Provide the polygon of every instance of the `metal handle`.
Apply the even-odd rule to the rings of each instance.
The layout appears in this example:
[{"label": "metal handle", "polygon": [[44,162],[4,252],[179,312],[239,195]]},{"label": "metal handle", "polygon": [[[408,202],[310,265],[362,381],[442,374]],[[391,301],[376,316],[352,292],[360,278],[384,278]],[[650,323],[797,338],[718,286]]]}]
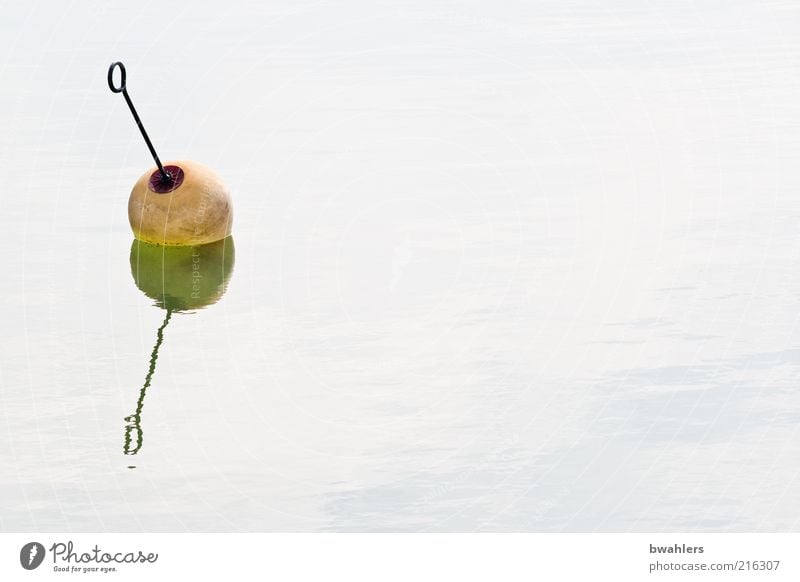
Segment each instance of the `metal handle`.
[{"label": "metal handle", "polygon": [[[127,91],[126,84],[126,70],[124,64],[118,61],[111,64],[108,71],[107,79],[110,90],[114,93],[122,93],[138,127],[160,172],[162,181],[167,182],[172,182],[172,176],[169,172],[165,170],[161,162],[134,106]],[[113,78],[115,68],[119,67],[120,73],[120,85],[115,87]]]}]

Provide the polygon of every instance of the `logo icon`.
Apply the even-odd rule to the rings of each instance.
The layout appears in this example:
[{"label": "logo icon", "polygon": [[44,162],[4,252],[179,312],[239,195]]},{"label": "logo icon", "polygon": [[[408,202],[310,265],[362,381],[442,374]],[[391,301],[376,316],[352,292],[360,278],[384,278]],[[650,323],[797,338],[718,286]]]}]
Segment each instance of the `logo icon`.
[{"label": "logo icon", "polygon": [[43,545],[37,542],[29,542],[23,546],[20,552],[20,562],[23,568],[27,570],[32,570],[41,565],[45,557],[45,549]]}]

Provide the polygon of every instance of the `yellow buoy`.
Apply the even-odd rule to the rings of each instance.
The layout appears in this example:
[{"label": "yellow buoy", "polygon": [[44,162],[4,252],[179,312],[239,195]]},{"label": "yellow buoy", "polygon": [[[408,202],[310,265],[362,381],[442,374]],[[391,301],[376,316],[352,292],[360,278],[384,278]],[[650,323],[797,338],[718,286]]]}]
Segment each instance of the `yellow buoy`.
[{"label": "yellow buoy", "polygon": [[[112,92],[122,94],[157,166],[147,171],[135,184],[130,196],[128,206],[129,221],[135,237],[139,240],[156,245],[183,246],[197,246],[222,240],[232,233],[232,206],[229,192],[218,176],[209,169],[195,162],[187,161],[176,161],[162,164],[134,106],[127,90],[125,66],[120,62],[113,62],[108,70],[107,77],[108,86]],[[118,69],[120,76],[119,83],[114,82],[114,73]]]},{"label": "yellow buoy", "polygon": [[159,168],[152,168],[139,178],[131,192],[128,205],[129,221],[135,237],[139,240],[158,245],[197,246],[221,240],[231,235],[233,214],[230,194],[221,180],[214,172],[200,164],[190,161],[174,161],[164,164],[164,168],[171,176],[171,180],[162,180]]}]

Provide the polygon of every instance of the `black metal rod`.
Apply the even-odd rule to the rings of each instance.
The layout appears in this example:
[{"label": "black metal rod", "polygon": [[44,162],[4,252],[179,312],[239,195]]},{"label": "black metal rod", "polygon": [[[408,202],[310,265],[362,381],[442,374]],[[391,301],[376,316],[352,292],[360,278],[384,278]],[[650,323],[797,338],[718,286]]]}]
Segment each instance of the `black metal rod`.
[{"label": "black metal rod", "polygon": [[[126,88],[126,70],[122,62],[114,62],[109,67],[107,80],[110,90],[115,93],[122,93],[131,112],[151,154],[156,163],[161,174],[162,180],[169,181],[173,178],[164,168],[145,129],[137,112],[130,98]],[[121,75],[120,84],[118,87],[113,84],[113,73],[117,65],[120,69]]]}]

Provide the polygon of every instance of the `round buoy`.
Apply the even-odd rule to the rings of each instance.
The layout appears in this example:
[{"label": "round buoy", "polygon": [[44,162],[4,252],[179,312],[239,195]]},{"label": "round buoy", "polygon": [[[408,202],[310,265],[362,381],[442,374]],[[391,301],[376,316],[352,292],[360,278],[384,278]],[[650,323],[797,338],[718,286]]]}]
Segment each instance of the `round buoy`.
[{"label": "round buoy", "polygon": [[[139,240],[158,245],[183,246],[197,246],[222,240],[232,233],[232,207],[229,192],[218,176],[209,169],[195,162],[187,161],[175,161],[162,164],[127,91],[127,76],[124,64],[116,61],[110,65],[107,75],[107,83],[112,92],[122,94],[157,167],[149,169],[135,184],[129,199],[128,209],[129,221],[135,237]],[[115,71],[119,71],[119,82],[114,82]]]},{"label": "round buoy", "polygon": [[129,221],[135,237],[139,240],[158,245],[196,246],[221,240],[231,235],[233,214],[230,194],[221,180],[214,172],[200,164],[189,161],[174,161],[163,164],[169,175],[168,179],[163,178],[158,168],[152,168],[139,178],[131,192],[128,205]]}]

